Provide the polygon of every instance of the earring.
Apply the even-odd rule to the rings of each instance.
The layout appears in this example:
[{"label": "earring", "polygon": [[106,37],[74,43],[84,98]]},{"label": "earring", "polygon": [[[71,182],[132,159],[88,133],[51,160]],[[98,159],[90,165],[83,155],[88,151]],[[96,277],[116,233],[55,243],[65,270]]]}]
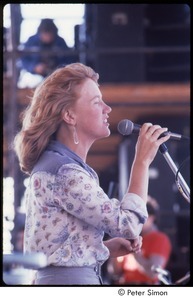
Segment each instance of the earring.
[{"label": "earring", "polygon": [[74,144],[77,144],[75,145],[79,144],[79,141],[76,129],[75,125],[73,128],[74,128],[73,136]]}]

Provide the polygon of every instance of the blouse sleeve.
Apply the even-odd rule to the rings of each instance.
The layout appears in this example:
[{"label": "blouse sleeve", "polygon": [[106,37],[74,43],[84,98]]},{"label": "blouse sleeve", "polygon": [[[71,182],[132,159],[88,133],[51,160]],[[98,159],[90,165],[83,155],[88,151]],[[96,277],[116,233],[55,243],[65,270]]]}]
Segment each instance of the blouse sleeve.
[{"label": "blouse sleeve", "polygon": [[121,201],[114,198],[110,199],[99,185],[97,180],[91,176],[88,172],[79,166],[74,164],[68,164],[70,165],[65,165],[60,168],[56,178],[53,191],[54,195],[54,200],[67,212],[104,232],[108,233],[111,237],[116,236],[121,236],[130,239],[136,238],[140,233],[143,225],[147,218],[147,211],[145,203],[138,195],[131,193],[126,193]]}]

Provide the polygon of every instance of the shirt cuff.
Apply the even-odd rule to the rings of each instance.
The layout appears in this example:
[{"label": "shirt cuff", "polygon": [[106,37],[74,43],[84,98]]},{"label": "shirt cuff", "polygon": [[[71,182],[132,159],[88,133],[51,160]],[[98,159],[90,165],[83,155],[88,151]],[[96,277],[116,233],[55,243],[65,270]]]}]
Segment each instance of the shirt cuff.
[{"label": "shirt cuff", "polygon": [[140,221],[140,223],[142,223],[144,224],[147,219],[148,215],[146,204],[144,200],[139,196],[136,194],[132,193],[128,193],[126,194],[125,194],[121,202],[121,208],[124,210],[128,210],[134,212],[138,217]]}]

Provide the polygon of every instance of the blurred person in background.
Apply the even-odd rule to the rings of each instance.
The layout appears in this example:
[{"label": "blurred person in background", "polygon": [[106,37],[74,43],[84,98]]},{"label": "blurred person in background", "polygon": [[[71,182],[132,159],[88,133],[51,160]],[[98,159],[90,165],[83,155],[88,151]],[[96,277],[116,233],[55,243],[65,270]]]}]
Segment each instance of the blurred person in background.
[{"label": "blurred person in background", "polygon": [[144,225],[141,234],[143,239],[141,251],[138,253],[131,253],[125,256],[121,257],[115,258],[109,261],[108,266],[108,270],[112,279],[114,284],[127,285],[156,285],[160,284],[157,274],[154,269],[154,267],[158,267],[162,269],[166,267],[170,257],[172,248],[171,242],[169,238],[166,233],[162,232],[158,227],[159,213],[159,206],[155,198],[148,196],[147,206],[148,214],[148,218]]},{"label": "blurred person in background", "polygon": [[[77,61],[78,57],[74,55],[67,53],[61,53],[64,51],[72,51],[72,49],[68,47],[64,39],[58,35],[58,29],[53,20],[48,18],[42,19],[37,31],[37,33],[29,38],[24,45],[23,51],[27,51],[21,57],[19,65],[21,71],[20,80],[19,86],[22,87],[22,81],[25,75],[25,81],[27,85],[31,83],[26,81],[31,78],[35,79],[36,77],[38,83],[45,77],[47,76],[58,67]],[[34,74],[33,78],[30,74]],[[26,76],[26,71],[28,76]]]}]

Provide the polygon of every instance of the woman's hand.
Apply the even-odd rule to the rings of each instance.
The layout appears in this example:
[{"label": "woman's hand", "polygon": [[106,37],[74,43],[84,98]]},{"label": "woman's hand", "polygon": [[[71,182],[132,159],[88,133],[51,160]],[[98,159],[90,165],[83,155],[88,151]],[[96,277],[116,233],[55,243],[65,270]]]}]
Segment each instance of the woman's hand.
[{"label": "woman's hand", "polygon": [[142,244],[142,238],[140,235],[139,237],[133,240],[129,240],[119,237],[113,238],[106,241],[104,241],[105,246],[109,249],[110,255],[110,257],[117,257],[126,255],[130,253],[136,253],[140,251]]},{"label": "woman's hand", "polygon": [[141,127],[136,147],[136,159],[145,163],[149,166],[153,160],[158,150],[160,145],[165,142],[170,138],[169,134],[163,137],[159,138],[159,136],[163,133],[167,131],[167,128],[162,128],[158,125],[153,125],[150,123],[146,123]]}]

